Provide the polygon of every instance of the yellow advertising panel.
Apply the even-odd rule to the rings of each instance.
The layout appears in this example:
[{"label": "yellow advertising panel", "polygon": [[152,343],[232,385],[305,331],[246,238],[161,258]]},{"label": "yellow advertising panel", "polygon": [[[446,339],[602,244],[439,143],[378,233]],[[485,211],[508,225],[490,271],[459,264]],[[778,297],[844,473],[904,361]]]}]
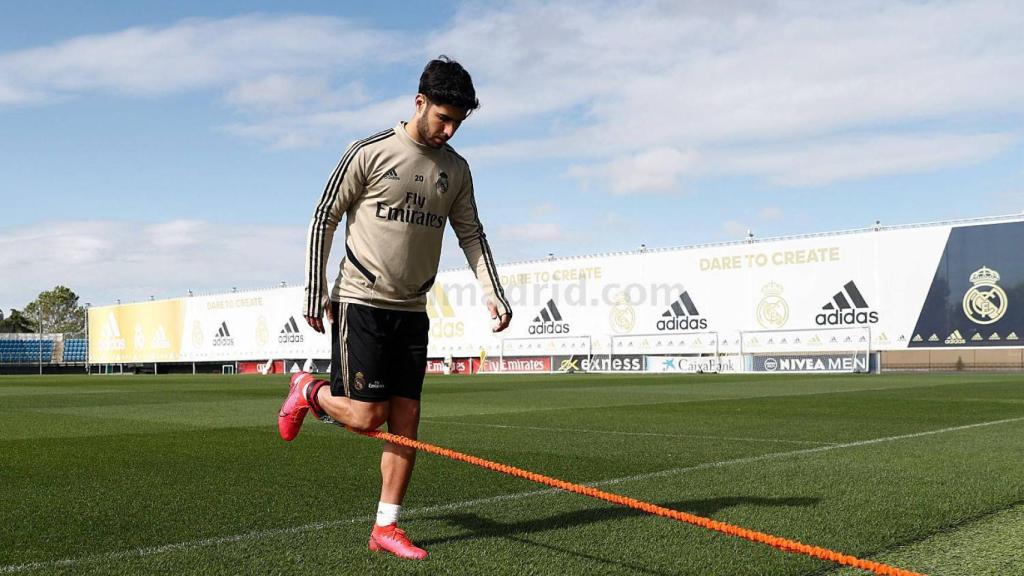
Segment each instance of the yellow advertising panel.
[{"label": "yellow advertising panel", "polygon": [[93,308],[89,310],[89,361],[94,364],[144,362],[171,362],[180,360],[184,307],[181,299]]}]

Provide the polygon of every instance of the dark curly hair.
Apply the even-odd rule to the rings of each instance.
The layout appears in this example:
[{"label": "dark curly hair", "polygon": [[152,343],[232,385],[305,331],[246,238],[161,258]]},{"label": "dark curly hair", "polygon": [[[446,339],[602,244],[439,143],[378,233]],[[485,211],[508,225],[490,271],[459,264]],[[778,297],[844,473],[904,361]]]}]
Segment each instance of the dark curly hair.
[{"label": "dark curly hair", "polygon": [[458,62],[442,55],[427,64],[420,78],[418,92],[426,97],[435,104],[455,106],[466,110],[467,113],[479,108],[480,104],[477,98],[470,74]]}]

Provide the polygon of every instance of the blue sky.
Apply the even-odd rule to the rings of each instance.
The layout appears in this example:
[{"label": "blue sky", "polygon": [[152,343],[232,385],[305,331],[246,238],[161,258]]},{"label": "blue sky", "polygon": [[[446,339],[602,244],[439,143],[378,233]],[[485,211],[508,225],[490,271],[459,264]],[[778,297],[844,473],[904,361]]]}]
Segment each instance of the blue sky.
[{"label": "blue sky", "polygon": [[[1024,211],[1024,40],[1024,11],[1017,2],[726,2],[470,3],[439,2],[256,2],[100,3],[44,2],[7,4],[0,25],[0,171],[0,309],[21,308],[42,291],[64,283],[94,304],[273,286],[301,281],[305,229],[324,182],[348,142],[409,118],[419,72],[429,58],[445,53],[461,61],[473,74],[483,106],[451,142],[471,163],[484,223],[499,263],[546,257],[736,240],[749,230],[762,237],[940,220]],[[456,243],[446,243],[443,267],[463,265]]]}]

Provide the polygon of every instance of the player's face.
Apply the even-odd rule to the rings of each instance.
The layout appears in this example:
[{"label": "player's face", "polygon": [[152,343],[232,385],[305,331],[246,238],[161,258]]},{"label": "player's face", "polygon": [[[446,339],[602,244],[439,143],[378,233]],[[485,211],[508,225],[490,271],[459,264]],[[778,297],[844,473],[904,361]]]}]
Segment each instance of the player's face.
[{"label": "player's face", "polygon": [[417,116],[416,127],[420,142],[433,148],[441,148],[453,136],[467,116],[466,110],[455,106],[435,104],[421,96],[417,96]]}]

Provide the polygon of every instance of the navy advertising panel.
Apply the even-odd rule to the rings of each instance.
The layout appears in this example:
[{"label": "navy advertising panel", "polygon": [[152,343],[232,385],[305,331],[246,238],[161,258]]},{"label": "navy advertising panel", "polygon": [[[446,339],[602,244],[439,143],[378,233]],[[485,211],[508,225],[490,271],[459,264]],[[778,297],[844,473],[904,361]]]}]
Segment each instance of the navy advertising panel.
[{"label": "navy advertising panel", "polygon": [[916,324],[910,347],[967,347],[1021,346],[1024,335],[1024,222],[953,227]]}]

